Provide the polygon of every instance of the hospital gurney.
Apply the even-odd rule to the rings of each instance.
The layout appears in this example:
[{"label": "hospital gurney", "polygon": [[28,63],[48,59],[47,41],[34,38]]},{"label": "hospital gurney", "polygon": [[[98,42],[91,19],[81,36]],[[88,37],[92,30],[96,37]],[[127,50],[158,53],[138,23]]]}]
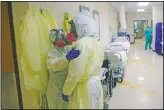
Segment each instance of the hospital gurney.
[{"label": "hospital gurney", "polygon": [[[129,55],[130,49],[130,43],[128,39],[126,38],[128,37],[118,37],[114,40],[115,41],[107,45],[108,50],[110,47],[111,49],[111,45],[113,50],[112,51],[117,49],[118,47],[122,50],[126,51],[126,54]],[[114,47],[115,45],[116,49]]]},{"label": "hospital gurney", "polygon": [[[107,51],[105,52],[109,52],[121,54],[120,56],[121,56],[124,62],[123,63],[124,66],[127,62],[128,58],[128,53],[130,53],[126,51],[128,50],[124,49],[125,48],[121,45],[107,45],[105,50]],[[114,55],[116,54],[111,54]]]},{"label": "hospital gurney", "polygon": [[120,82],[120,84],[123,80],[124,76],[124,70],[126,66],[128,60],[128,56],[126,55],[125,51],[111,51],[107,49],[105,51],[105,59],[108,59],[109,60],[111,64],[110,63],[111,67],[109,68],[111,68],[113,72],[113,76],[114,80],[115,80],[114,85],[116,85],[116,82]]},{"label": "hospital gurney", "polygon": [[[104,101],[104,109],[108,109],[108,103],[107,103],[112,96],[112,90],[116,85],[117,82],[123,82],[121,81],[119,81],[119,77],[122,80],[123,80],[124,73],[124,67],[120,66],[119,64],[123,65],[120,62],[120,61],[124,61],[122,60],[125,58],[121,57],[121,54],[117,52],[112,52],[108,50],[105,51],[105,56],[102,67],[99,73],[99,75],[102,85],[103,89]],[[125,56],[127,56],[125,52],[123,50],[123,54],[124,52]],[[117,62],[119,62],[119,63],[117,65]],[[117,61],[118,59],[119,61]],[[123,71],[121,71],[122,69]],[[110,56],[112,57],[109,57]],[[126,62],[126,59],[125,60]]]}]

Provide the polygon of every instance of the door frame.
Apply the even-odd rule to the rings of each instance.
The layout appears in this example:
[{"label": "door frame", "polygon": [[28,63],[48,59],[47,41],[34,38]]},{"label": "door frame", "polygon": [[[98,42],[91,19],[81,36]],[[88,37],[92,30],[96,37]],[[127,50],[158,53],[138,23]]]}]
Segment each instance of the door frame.
[{"label": "door frame", "polygon": [[12,50],[13,57],[14,67],[15,76],[16,80],[16,85],[17,89],[18,99],[19,109],[23,109],[23,101],[21,88],[20,79],[19,70],[18,66],[18,62],[16,50],[16,45],[15,34],[14,29],[13,16],[12,7],[12,3],[10,0],[8,3],[7,1],[8,7],[8,12],[9,20],[10,28],[10,32],[11,36],[10,34],[11,38]]},{"label": "door frame", "polygon": [[[137,21],[147,21],[147,26],[149,22],[148,20],[133,20],[133,27],[135,27],[134,23]],[[135,29],[133,28],[134,36],[135,34]],[[135,38],[137,38],[136,35]]]}]

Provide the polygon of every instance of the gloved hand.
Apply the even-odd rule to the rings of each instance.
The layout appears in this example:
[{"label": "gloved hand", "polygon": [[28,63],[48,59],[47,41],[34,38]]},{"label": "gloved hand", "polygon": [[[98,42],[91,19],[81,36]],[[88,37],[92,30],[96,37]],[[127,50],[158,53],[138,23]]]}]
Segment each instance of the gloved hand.
[{"label": "gloved hand", "polygon": [[79,50],[75,50],[74,48],[68,52],[66,56],[67,60],[69,61],[73,59],[78,57],[80,55],[80,51]]},{"label": "gloved hand", "polygon": [[65,101],[69,101],[68,96],[67,96],[63,94],[62,95],[62,99]]}]

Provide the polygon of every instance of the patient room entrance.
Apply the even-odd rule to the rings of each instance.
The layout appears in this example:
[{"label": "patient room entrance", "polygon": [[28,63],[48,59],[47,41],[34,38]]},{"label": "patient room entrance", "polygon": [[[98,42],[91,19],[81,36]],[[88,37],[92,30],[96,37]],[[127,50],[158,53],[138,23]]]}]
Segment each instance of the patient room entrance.
[{"label": "patient room entrance", "polygon": [[134,33],[136,38],[138,38],[143,39],[145,35],[144,34],[144,30],[148,25],[148,20],[135,20],[133,21],[134,27]]}]

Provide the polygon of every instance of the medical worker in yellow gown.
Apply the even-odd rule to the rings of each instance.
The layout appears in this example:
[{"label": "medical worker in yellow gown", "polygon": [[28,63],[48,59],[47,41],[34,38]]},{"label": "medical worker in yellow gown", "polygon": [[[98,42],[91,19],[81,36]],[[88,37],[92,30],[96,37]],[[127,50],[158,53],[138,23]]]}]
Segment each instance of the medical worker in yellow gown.
[{"label": "medical worker in yellow gown", "polygon": [[103,109],[103,93],[101,83],[98,74],[102,65],[104,56],[104,49],[96,38],[97,36],[97,31],[96,24],[92,16],[88,11],[85,11],[80,13],[72,19],[71,24],[71,32],[78,38],[75,45],[75,49],[76,49],[80,51],[80,56],[75,59],[71,60],[69,63],[68,75],[65,82],[63,89],[63,93],[62,96],[63,100],[68,101],[69,105],[68,104],[68,109]]},{"label": "medical worker in yellow gown", "polygon": [[[63,101],[62,96],[61,98],[62,90],[63,86],[68,73],[68,62],[73,59],[79,56],[79,51],[77,50],[72,49],[73,45],[70,45],[72,42],[69,41],[66,36],[64,31],[61,29],[52,29],[50,33],[51,33],[51,38],[53,45],[49,52],[48,52],[46,64],[47,64],[47,68],[49,72],[49,80],[48,84],[47,93],[46,93],[48,105],[49,109],[67,109],[68,107],[68,102]],[[69,55],[68,53],[69,51]]]}]

